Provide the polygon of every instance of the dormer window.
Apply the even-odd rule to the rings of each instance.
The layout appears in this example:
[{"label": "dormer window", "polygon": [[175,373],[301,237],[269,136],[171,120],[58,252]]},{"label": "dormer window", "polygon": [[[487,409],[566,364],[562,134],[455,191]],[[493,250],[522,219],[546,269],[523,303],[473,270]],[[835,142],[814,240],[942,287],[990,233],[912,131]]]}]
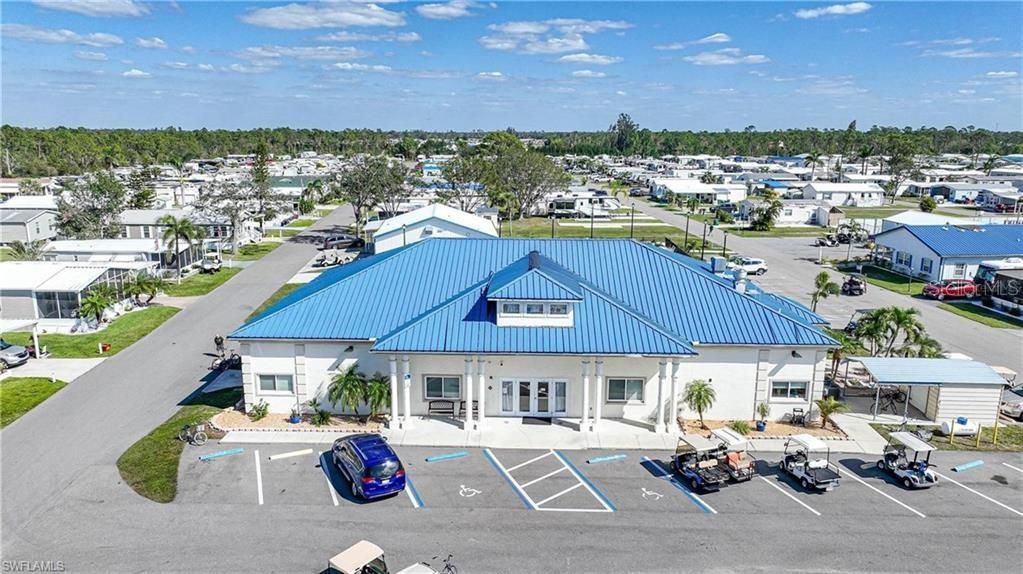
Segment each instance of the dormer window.
[{"label": "dormer window", "polygon": [[521,305],[518,303],[502,303],[502,314],[509,315],[517,315],[521,313]]},{"label": "dormer window", "polygon": [[553,316],[563,316],[568,315],[569,311],[568,308],[568,304],[560,303],[551,303],[549,306],[549,314]]},{"label": "dormer window", "polygon": [[493,303],[498,326],[517,327],[572,327],[574,323],[574,307],[583,301],[583,289],[577,276],[534,250],[526,256],[512,263],[492,276],[486,290],[486,298]]},{"label": "dormer window", "polygon": [[540,316],[544,315],[544,305],[541,303],[526,303],[526,314],[529,315]]},{"label": "dormer window", "polygon": [[502,326],[527,327],[573,327],[573,311],[574,303],[557,301],[499,301],[497,305],[497,325]]}]

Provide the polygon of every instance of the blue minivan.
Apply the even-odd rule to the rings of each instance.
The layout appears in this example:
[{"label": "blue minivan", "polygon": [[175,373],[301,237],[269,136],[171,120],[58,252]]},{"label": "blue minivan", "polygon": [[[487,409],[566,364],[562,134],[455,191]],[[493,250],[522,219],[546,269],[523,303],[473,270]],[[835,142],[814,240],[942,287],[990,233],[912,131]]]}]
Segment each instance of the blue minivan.
[{"label": "blue minivan", "polygon": [[332,448],[333,460],[346,476],[350,482],[353,494],[364,499],[373,499],[399,493],[404,490],[406,482],[404,467],[398,457],[380,434],[358,434],[352,436],[336,439]]}]

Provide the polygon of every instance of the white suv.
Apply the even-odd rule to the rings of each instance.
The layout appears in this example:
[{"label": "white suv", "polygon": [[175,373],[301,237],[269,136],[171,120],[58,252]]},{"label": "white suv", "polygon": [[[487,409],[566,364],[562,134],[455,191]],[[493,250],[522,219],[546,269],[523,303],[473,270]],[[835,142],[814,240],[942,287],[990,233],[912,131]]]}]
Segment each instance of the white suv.
[{"label": "white suv", "polygon": [[749,257],[733,257],[728,264],[728,268],[744,270],[747,274],[754,275],[764,275],[768,270],[767,262],[762,259]]}]

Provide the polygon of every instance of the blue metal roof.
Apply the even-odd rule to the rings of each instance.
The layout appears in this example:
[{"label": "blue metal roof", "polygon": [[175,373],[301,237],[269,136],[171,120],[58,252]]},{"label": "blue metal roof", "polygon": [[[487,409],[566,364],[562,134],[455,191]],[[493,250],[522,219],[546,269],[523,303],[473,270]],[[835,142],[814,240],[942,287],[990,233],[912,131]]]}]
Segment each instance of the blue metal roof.
[{"label": "blue metal roof", "polygon": [[933,385],[954,384],[1005,385],[1007,381],[985,363],[969,360],[930,358],[907,358],[863,357],[850,359],[861,362],[879,384],[904,385]]},{"label": "blue metal roof", "polygon": [[963,226],[949,225],[905,225],[880,233],[875,237],[879,238],[899,230],[905,230],[914,236],[935,253],[942,257],[969,256],[973,257],[982,256],[1000,257],[1009,256],[1023,256],[1023,225],[1001,224],[999,225]]},{"label": "blue metal roof", "polygon": [[[574,311],[589,319],[605,313],[608,325],[623,325],[624,332],[585,323],[569,328],[551,328],[557,334],[543,335],[545,327],[515,328],[487,343],[479,342],[478,352],[498,352],[502,344],[543,352],[559,338],[573,338],[576,352],[595,353],[614,348],[624,349],[632,343],[614,340],[638,335],[637,353],[663,351],[670,341],[711,345],[735,345],[834,346],[836,342],[818,330],[734,289],[730,283],[707,272],[704,265],[684,256],[632,240],[546,239],[453,239],[433,238],[330,270],[238,328],[230,337],[237,339],[367,340],[396,336],[400,328],[411,329],[415,320],[439,322],[413,329],[427,340],[401,342],[414,349],[468,349],[485,325],[452,325],[447,314],[463,310],[462,320],[469,324],[470,312],[495,274],[535,251],[578,279],[581,300]],[[440,340],[425,334],[442,331],[450,337],[466,337],[465,341]],[[518,343],[534,334],[544,344]],[[576,328],[591,331],[586,335],[569,333]],[[662,342],[654,345],[655,333],[664,333]],[[553,275],[554,265],[539,268]]]},{"label": "blue metal roof", "polygon": [[493,300],[503,299],[540,300],[582,300],[582,295],[580,291],[579,278],[556,263],[536,252],[532,252],[494,274],[489,283],[487,290],[487,298]]},{"label": "blue metal roof", "polygon": [[761,302],[782,313],[796,320],[808,325],[829,325],[830,321],[813,312],[802,304],[790,298],[780,295],[764,291],[757,285],[758,290],[749,292],[750,295],[756,298]]}]

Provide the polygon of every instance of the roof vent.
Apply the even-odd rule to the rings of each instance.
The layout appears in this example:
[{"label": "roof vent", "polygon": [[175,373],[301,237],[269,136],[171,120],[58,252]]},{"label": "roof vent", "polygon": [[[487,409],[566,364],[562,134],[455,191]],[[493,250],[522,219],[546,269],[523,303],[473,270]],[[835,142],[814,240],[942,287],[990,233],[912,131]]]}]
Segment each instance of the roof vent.
[{"label": "roof vent", "polygon": [[528,269],[538,269],[540,266],[540,253],[534,250],[529,253],[528,258]]}]

